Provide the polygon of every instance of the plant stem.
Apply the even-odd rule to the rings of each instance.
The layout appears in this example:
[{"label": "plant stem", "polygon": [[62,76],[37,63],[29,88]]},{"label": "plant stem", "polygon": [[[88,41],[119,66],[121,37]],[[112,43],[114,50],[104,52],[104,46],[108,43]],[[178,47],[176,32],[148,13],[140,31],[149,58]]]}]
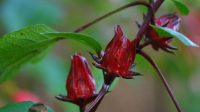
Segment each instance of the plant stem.
[{"label": "plant stem", "polygon": [[147,54],[145,52],[141,51],[137,52],[146,59],[154,68],[157,72],[159,76],[159,77],[164,85],[168,93],[176,108],[177,112],[182,112],[180,107],[178,103],[176,98],[175,97],[175,96],[172,91],[172,90],[169,85],[163,74],[161,72],[159,68],[152,58]]},{"label": "plant stem", "polygon": [[108,13],[106,13],[106,14],[91,21],[81,26],[75,30],[73,31],[75,32],[79,32],[85,29],[98,22],[103,19],[107,18],[107,17],[112,15],[123,10],[128,8],[131,7],[139,5],[141,5],[145,6],[149,8],[150,7],[148,3],[143,1],[136,1],[132,2],[121,7]]},{"label": "plant stem", "polygon": [[116,77],[115,76],[111,74],[107,74],[103,72],[104,74],[104,80],[105,78],[103,86],[100,91],[98,95],[93,102],[92,101],[88,108],[86,108],[85,112],[95,112],[102,100],[106,94],[107,94],[110,87],[112,83],[115,79]]},{"label": "plant stem", "polygon": [[85,112],[85,104],[84,106],[80,106],[80,112]]},{"label": "plant stem", "polygon": [[151,7],[150,7],[148,12],[146,16],[145,17],[143,24],[141,26],[139,31],[138,32],[137,37],[136,41],[137,39],[137,43],[139,46],[139,43],[141,40],[147,29],[149,25],[149,23],[153,21],[154,23],[154,20],[151,20],[154,18],[154,14],[158,9],[164,1],[165,0],[158,0],[155,2],[153,2],[154,0],[151,2]]},{"label": "plant stem", "polygon": [[139,45],[138,49],[142,49],[147,46],[151,44],[153,42],[151,41],[147,41],[149,42],[145,42],[144,44]]},{"label": "plant stem", "polygon": [[104,84],[98,95],[95,99],[88,107],[89,108],[86,108],[84,112],[95,112],[102,100],[108,91],[109,87],[109,86]]}]

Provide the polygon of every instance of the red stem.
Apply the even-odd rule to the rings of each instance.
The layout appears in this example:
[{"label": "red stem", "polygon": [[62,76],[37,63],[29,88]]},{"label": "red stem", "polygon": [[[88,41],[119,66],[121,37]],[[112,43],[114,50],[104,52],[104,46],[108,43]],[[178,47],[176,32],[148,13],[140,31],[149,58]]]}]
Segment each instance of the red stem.
[{"label": "red stem", "polygon": [[95,112],[102,100],[106,94],[107,94],[110,87],[110,86],[115,79],[116,77],[115,76],[111,74],[107,74],[104,72],[103,71],[104,77],[104,84],[95,100],[93,100],[89,106],[87,107],[89,108],[86,108],[85,112]]},{"label": "red stem", "polygon": [[100,91],[98,96],[97,97],[92,103],[88,105],[88,109],[87,107],[84,112],[95,112],[102,100],[108,91],[109,87],[108,85],[103,85],[102,89]]},{"label": "red stem", "polygon": [[75,30],[73,31],[75,32],[79,32],[85,29],[98,22],[103,19],[107,18],[107,17],[112,15],[123,10],[128,8],[131,7],[139,5],[141,5],[145,6],[149,8],[150,7],[148,3],[143,1],[135,1],[133,2],[132,2],[121,7],[108,13],[107,13],[104,15],[95,19],[94,20],[87,23],[82,26],[81,26]]},{"label": "red stem", "polygon": [[139,46],[139,42],[140,42],[148,27],[150,22],[154,20],[151,19],[154,18],[154,14],[158,9],[164,1],[165,0],[158,0],[155,2],[152,1],[151,4],[151,8],[153,9],[149,9],[149,10],[146,17],[145,18],[143,23],[140,28],[139,32],[138,32],[136,41],[138,42],[136,42]]},{"label": "red stem", "polygon": [[152,58],[147,54],[145,52],[141,51],[139,51],[139,54],[145,58],[154,68],[157,72],[159,76],[159,77],[164,85],[164,86],[166,89],[169,95],[175,106],[177,110],[177,112],[182,112],[180,107],[178,103],[176,98],[175,97],[175,96],[172,91],[172,90],[169,85],[163,74],[161,72],[159,68]]}]

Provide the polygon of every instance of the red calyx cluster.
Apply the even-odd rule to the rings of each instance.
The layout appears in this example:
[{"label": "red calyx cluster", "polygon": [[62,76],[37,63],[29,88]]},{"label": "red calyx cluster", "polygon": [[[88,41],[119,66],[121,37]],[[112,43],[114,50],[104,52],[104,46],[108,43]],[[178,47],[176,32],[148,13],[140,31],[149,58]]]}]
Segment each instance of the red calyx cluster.
[{"label": "red calyx cluster", "polygon": [[[124,35],[122,30],[120,26],[119,25],[115,27],[115,34],[112,40],[110,41],[102,55],[98,57],[94,56],[91,52],[93,59],[98,63],[94,63],[95,66],[103,70],[105,74],[104,73],[105,84],[111,84],[109,80],[110,80],[116,77],[120,77],[128,79],[130,79],[134,76],[140,75],[139,73],[131,71],[132,66],[133,68],[135,58],[137,53],[136,49],[140,49],[138,47],[137,39],[131,41]],[[88,63],[86,59],[79,54],[75,54],[72,58],[70,71],[66,82],[66,88],[68,93],[67,97],[62,95],[56,97],[60,100],[71,102],[79,105],[80,107],[84,107],[93,100],[97,96],[95,84],[95,81],[93,77]],[[145,42],[150,42],[150,43],[155,50],[161,49],[168,52],[173,53],[172,50],[173,50],[177,49],[169,45],[169,41],[170,42],[172,38],[171,37],[167,37],[163,38],[159,36],[157,32],[149,25],[149,26],[145,34]],[[171,14],[170,15],[166,15],[159,17],[155,19],[155,25],[170,28],[174,30],[177,30],[179,25],[180,20],[178,16]]]},{"label": "red calyx cluster", "polygon": [[[66,87],[68,94],[67,96],[60,95],[56,98],[63,101],[71,102],[80,106],[80,111],[84,111],[89,103],[96,104],[90,109],[95,110],[105,94],[106,94],[109,87],[112,82],[116,77],[120,77],[130,79],[141,74],[131,71],[132,66],[133,68],[135,58],[137,53],[142,49],[139,44],[137,38],[132,41],[127,38],[124,34],[120,26],[119,25],[115,27],[115,33],[113,38],[106,47],[105,51],[100,55],[102,56],[97,57],[90,53],[94,60],[98,63],[93,63],[96,67],[102,69],[104,74],[104,84],[100,92],[97,94],[95,85],[95,81],[93,77],[88,63],[86,59],[79,54],[72,55],[71,66],[70,71],[66,83]],[[154,49],[157,50],[161,49],[167,52],[172,53],[176,48],[168,44],[172,38],[170,37],[160,37],[158,33],[149,25],[145,34],[145,43],[151,44]],[[173,14],[170,14],[159,17],[154,20],[157,26],[166,27],[174,30],[178,30],[180,21],[179,17]]]},{"label": "red calyx cluster", "polygon": [[[128,7],[136,5],[141,5],[141,4],[146,6],[150,9],[147,14],[144,21],[142,26],[139,31],[136,38],[132,42],[124,35],[122,30],[120,26],[115,27],[115,34],[113,38],[109,43],[104,51],[98,51],[98,57],[90,53],[93,58],[97,63],[93,63],[96,67],[102,69],[104,76],[104,83],[99,93],[96,93],[95,82],[93,78],[88,64],[85,58],[79,54],[75,54],[72,58],[71,66],[69,74],[66,83],[66,88],[68,93],[67,97],[62,95],[56,97],[60,100],[71,102],[79,105],[81,112],[95,112],[98,106],[101,102],[103,98],[108,91],[110,86],[116,77],[120,77],[130,79],[134,76],[140,75],[139,73],[131,71],[132,66],[133,67],[135,59],[137,53],[141,55],[150,62],[155,69],[162,80],[166,89],[175,105],[178,111],[181,111],[165,79],[157,66],[151,58],[141,49],[147,45],[151,45],[156,50],[162,49],[163,50],[170,53],[175,53],[172,51],[178,49],[168,44],[172,41],[172,37],[161,37],[156,31],[149,23],[151,22],[157,26],[169,28],[173,30],[178,30],[180,22],[180,18],[177,15],[173,14],[164,15],[159,17],[154,20],[153,16],[163,2],[165,0],[152,1],[150,0],[150,4],[143,2],[134,2],[111,12],[86,24],[74,31],[78,32],[101,20],[102,19]],[[145,36],[144,44],[139,44],[143,36]],[[141,26],[138,24],[139,28]]]},{"label": "red calyx cluster", "polygon": [[[149,26],[146,32],[145,37],[146,37],[145,40],[146,43],[151,43],[152,47],[156,50],[162,49],[163,50],[170,53],[173,53],[173,50],[176,50],[177,48],[171,45],[169,45],[170,41],[171,43],[172,37],[160,37],[158,33],[150,26]],[[178,30],[180,22],[180,18],[176,15],[172,14],[167,14],[169,15],[164,15],[159,17],[155,19],[155,25],[163,27],[169,28],[173,30]]]},{"label": "red calyx cluster", "polygon": [[[132,76],[141,75],[138,73],[134,72],[130,70],[132,67],[135,59],[136,53],[136,40],[131,41],[124,35],[120,26],[116,26],[118,27],[115,27],[115,35],[106,48],[104,53],[103,53],[102,57],[99,58],[92,55],[93,57],[96,61],[97,62],[96,67],[103,69],[104,72],[110,76],[107,77],[120,77],[127,78],[129,79],[134,77]],[[66,87],[68,94],[67,96],[60,95],[56,97],[57,99],[74,103],[80,106],[81,107],[83,107],[92,101],[97,96],[96,92],[95,81],[90,70],[89,64],[88,63],[86,59],[79,54],[75,54],[72,58],[70,71],[66,82]],[[107,84],[106,81],[105,84]]]}]

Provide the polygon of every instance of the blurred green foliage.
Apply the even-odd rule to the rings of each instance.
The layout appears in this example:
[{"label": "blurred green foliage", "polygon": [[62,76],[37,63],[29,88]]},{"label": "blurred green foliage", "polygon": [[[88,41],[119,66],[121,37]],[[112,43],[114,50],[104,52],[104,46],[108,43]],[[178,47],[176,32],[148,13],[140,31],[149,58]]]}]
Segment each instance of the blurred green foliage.
[{"label": "blurred green foliage", "polygon": [[11,31],[16,30],[23,27],[24,26],[32,24],[39,24],[37,23],[52,25],[58,24],[56,23],[61,20],[63,13],[62,9],[59,6],[56,2],[57,1],[47,0],[4,0],[2,4],[1,10],[2,16],[3,14],[2,18],[4,25],[7,31]]}]

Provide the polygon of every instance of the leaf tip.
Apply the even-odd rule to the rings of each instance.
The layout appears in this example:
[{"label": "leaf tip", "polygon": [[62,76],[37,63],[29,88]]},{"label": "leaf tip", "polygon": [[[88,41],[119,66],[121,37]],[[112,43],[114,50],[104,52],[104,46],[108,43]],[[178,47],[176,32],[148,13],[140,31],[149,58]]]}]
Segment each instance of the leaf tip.
[{"label": "leaf tip", "polygon": [[181,14],[185,16],[188,15],[190,11],[188,7],[182,2],[178,0],[172,0],[172,1],[180,12]]}]

